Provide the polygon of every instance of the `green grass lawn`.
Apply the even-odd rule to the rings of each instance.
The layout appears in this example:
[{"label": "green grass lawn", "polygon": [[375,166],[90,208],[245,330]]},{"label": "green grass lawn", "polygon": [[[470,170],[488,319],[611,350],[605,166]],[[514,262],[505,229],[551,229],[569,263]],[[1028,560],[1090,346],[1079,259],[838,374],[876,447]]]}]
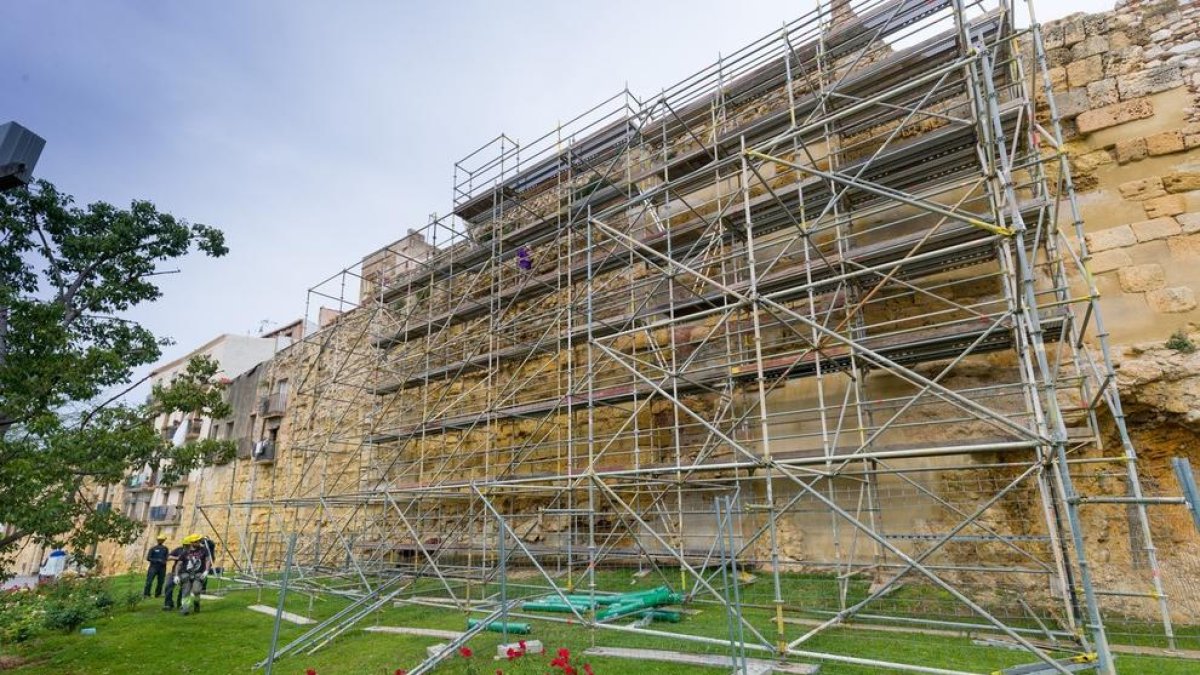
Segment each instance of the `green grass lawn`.
[{"label": "green grass lawn", "polygon": [[[23,644],[0,646],[0,653],[20,656],[27,662],[13,671],[22,675],[208,673],[245,673],[267,654],[273,618],[247,610],[248,604],[276,605],[275,591],[220,589],[216,583],[209,590],[226,594],[221,600],[205,602],[200,614],[187,616],[161,611],[159,601],[147,600],[133,611],[117,608],[110,617],[91,622],[97,635],[50,633]],[[838,629],[822,634],[806,645],[806,649],[924,664],[982,673],[1033,660],[1028,655],[1007,649],[973,645],[968,637]],[[322,675],[345,673],[391,674],[398,668],[412,668],[437,639],[374,633],[353,629],[313,655],[288,656],[277,665],[275,673],[302,674],[310,667]],[[600,673],[636,673],[640,675],[722,673],[720,669],[626,660],[582,657],[582,651],[593,645],[639,647],[726,654],[721,647],[692,643],[673,638],[589,630],[562,623],[535,620],[533,636],[553,650],[565,646]],[[359,625],[396,625],[463,630],[466,616],[461,612],[409,605],[383,609]],[[718,606],[697,604],[698,614],[687,616],[681,624],[654,625],[656,629],[715,637],[727,635],[726,616]],[[1190,661],[1121,655],[1117,662],[1122,673],[1180,674],[1200,672],[1200,663]],[[319,619],[332,615],[348,602],[335,597],[288,594],[287,610]],[[477,672],[489,675],[509,664],[490,660],[502,636],[486,633],[471,641]],[[605,584],[630,591],[659,584],[659,579],[647,578],[631,583],[629,573],[604,576]],[[836,675],[882,672],[875,669],[823,662],[821,672]],[[748,609],[745,617],[768,637],[771,614],[766,610]],[[436,671],[455,674],[469,672],[467,660],[454,657]],[[136,577],[120,577],[114,581],[117,598],[141,583]],[[281,645],[300,635],[306,628],[284,622],[281,631]],[[803,578],[796,578],[788,597],[802,597]],[[788,625],[789,640],[801,635],[805,626]],[[757,601],[767,589],[750,586],[748,597]],[[424,585],[415,592],[432,592],[434,588]]]}]

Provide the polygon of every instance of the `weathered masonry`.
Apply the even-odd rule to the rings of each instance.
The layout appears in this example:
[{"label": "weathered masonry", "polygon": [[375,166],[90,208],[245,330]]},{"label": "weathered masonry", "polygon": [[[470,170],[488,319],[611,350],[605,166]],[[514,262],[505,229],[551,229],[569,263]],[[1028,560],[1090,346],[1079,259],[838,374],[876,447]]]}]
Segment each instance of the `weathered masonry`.
[{"label": "weathered masonry", "polygon": [[[604,573],[625,567],[658,575],[693,602],[726,608],[745,629],[745,647],[793,657],[930,672],[971,672],[974,664],[941,655],[865,659],[820,637],[851,621],[923,631],[974,629],[1001,636],[1055,673],[1053,651],[1073,653],[1112,673],[1112,653],[1132,644],[1195,650],[1197,541],[1162,452],[1141,460],[1120,399],[1115,358],[1130,372],[1137,356],[1109,345],[1160,337],[1194,319],[1195,266],[1163,264],[1162,252],[1195,252],[1198,182],[1178,165],[1196,145],[1196,60],[1182,35],[1197,23],[1195,5],[1138,5],[1042,27],[1016,18],[1010,2],[882,0],[825,5],[648,99],[623,91],[531,144],[501,136],[456,165],[453,211],[313,290],[315,305],[335,299],[352,309],[271,362],[292,384],[268,491],[244,483],[202,508],[246,578],[280,569],[291,535],[304,584],[361,596],[363,612],[392,600],[422,602],[439,593],[449,607],[497,610],[511,597],[604,587]],[[713,575],[732,558],[759,578],[736,596]],[[1151,118],[1130,141],[1109,132]],[[340,624],[314,628],[308,644],[345,628]],[[611,627],[580,611],[576,619],[597,632]]]}]

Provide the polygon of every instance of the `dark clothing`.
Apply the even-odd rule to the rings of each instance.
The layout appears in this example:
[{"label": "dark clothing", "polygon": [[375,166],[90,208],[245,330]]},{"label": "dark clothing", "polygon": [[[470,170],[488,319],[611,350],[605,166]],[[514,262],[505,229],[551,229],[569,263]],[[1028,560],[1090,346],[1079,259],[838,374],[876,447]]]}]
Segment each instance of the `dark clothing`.
[{"label": "dark clothing", "polygon": [[166,574],[166,564],[169,550],[162,544],[157,544],[149,549],[146,558],[149,563],[144,588],[144,597],[150,597],[152,585],[155,585],[154,597],[160,597],[162,593],[164,578]]},{"label": "dark clothing", "polygon": [[165,564],[160,564],[151,562],[148,568],[144,588],[144,597],[150,597],[152,585],[154,585],[154,597],[160,597],[162,594],[164,581],[166,574]]},{"label": "dark clothing", "polygon": [[198,576],[208,571],[210,567],[210,556],[207,548],[203,546],[193,548],[189,548],[182,554],[176,567],[177,573],[181,577],[185,574]]},{"label": "dark clothing", "polygon": [[157,564],[162,565],[165,569],[169,554],[167,547],[160,543],[150,548],[145,559],[152,564]]},{"label": "dark clothing", "polygon": [[187,548],[182,545],[170,551],[169,559],[172,563],[172,567],[170,573],[167,578],[164,602],[164,607],[168,609],[172,609],[181,604],[182,594],[182,586],[175,583],[175,576],[178,575],[180,566],[179,562]]},{"label": "dark clothing", "polygon": [[171,563],[171,574],[173,575],[178,574],[179,568],[179,560],[188,549],[184,546],[179,546],[169,552],[169,560]]},{"label": "dark clothing", "polygon": [[173,609],[177,606],[181,606],[182,596],[182,584],[176,585],[174,575],[167,576],[164,600],[164,609]]},{"label": "dark clothing", "polygon": [[[209,568],[208,569],[210,573],[213,573],[215,562],[215,542],[208,537],[204,537],[200,540],[208,553]],[[205,575],[201,583],[203,592],[207,592],[207,575]]]},{"label": "dark clothing", "polygon": [[182,555],[177,566],[181,587],[180,609],[186,615],[191,611],[199,611],[199,597],[203,590],[203,583],[211,566],[209,548],[203,544],[197,547],[189,547]]}]

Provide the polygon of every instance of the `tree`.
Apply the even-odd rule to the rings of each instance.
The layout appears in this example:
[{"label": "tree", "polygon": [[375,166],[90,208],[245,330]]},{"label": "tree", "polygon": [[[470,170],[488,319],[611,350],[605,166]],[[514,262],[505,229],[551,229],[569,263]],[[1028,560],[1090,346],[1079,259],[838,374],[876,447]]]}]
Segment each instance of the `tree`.
[{"label": "tree", "polygon": [[143,528],[114,509],[95,508],[96,487],[118,483],[131,471],[150,465],[171,480],[204,463],[227,460],[234,450],[228,443],[205,441],[176,447],[153,429],[156,417],[177,411],[218,418],[230,414],[215,378],[218,366],[209,359],[197,359],[168,387],[155,387],[147,403],[126,402],[126,395],[146,380],[132,381],[135,369],[157,361],[168,342],[125,316],[131,308],[158,300],[162,294],[155,281],[161,264],[197,252],[217,258],[227,252],[222,231],[176,218],[146,201],[135,201],[125,210],[100,201],[81,208],[47,181],[0,194],[0,487],[0,555],[0,577],[7,571],[13,553],[26,540],[66,546],[82,560],[99,540],[131,543]]}]

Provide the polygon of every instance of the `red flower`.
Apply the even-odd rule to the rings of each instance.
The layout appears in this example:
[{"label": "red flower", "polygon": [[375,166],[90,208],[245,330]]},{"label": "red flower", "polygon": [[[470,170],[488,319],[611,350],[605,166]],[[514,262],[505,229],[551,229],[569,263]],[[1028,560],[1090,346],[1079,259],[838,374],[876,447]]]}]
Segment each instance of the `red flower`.
[{"label": "red flower", "polygon": [[317,675],[317,671],[314,669],[310,668],[305,671],[306,675]]},{"label": "red flower", "polygon": [[517,658],[519,654],[515,649],[509,647],[506,652],[508,661],[511,661]]},{"label": "red flower", "polygon": [[394,675],[407,675],[406,671],[402,669],[396,669]]},{"label": "red flower", "polygon": [[460,647],[459,652],[464,658],[472,658],[473,652],[469,647],[464,645],[464,646]]},{"label": "red flower", "polygon": [[525,640],[519,640],[518,645],[521,653],[524,654],[527,650],[527,646]]},{"label": "red flower", "polygon": [[561,657],[565,661],[570,659],[570,653],[568,649],[564,647],[558,649],[557,653],[559,657]]},{"label": "red flower", "polygon": [[495,675],[504,675],[503,671],[501,669],[497,669],[496,668]]},{"label": "red flower", "polygon": [[594,675],[593,668],[589,665],[591,664],[584,664],[583,668],[586,675]]}]

